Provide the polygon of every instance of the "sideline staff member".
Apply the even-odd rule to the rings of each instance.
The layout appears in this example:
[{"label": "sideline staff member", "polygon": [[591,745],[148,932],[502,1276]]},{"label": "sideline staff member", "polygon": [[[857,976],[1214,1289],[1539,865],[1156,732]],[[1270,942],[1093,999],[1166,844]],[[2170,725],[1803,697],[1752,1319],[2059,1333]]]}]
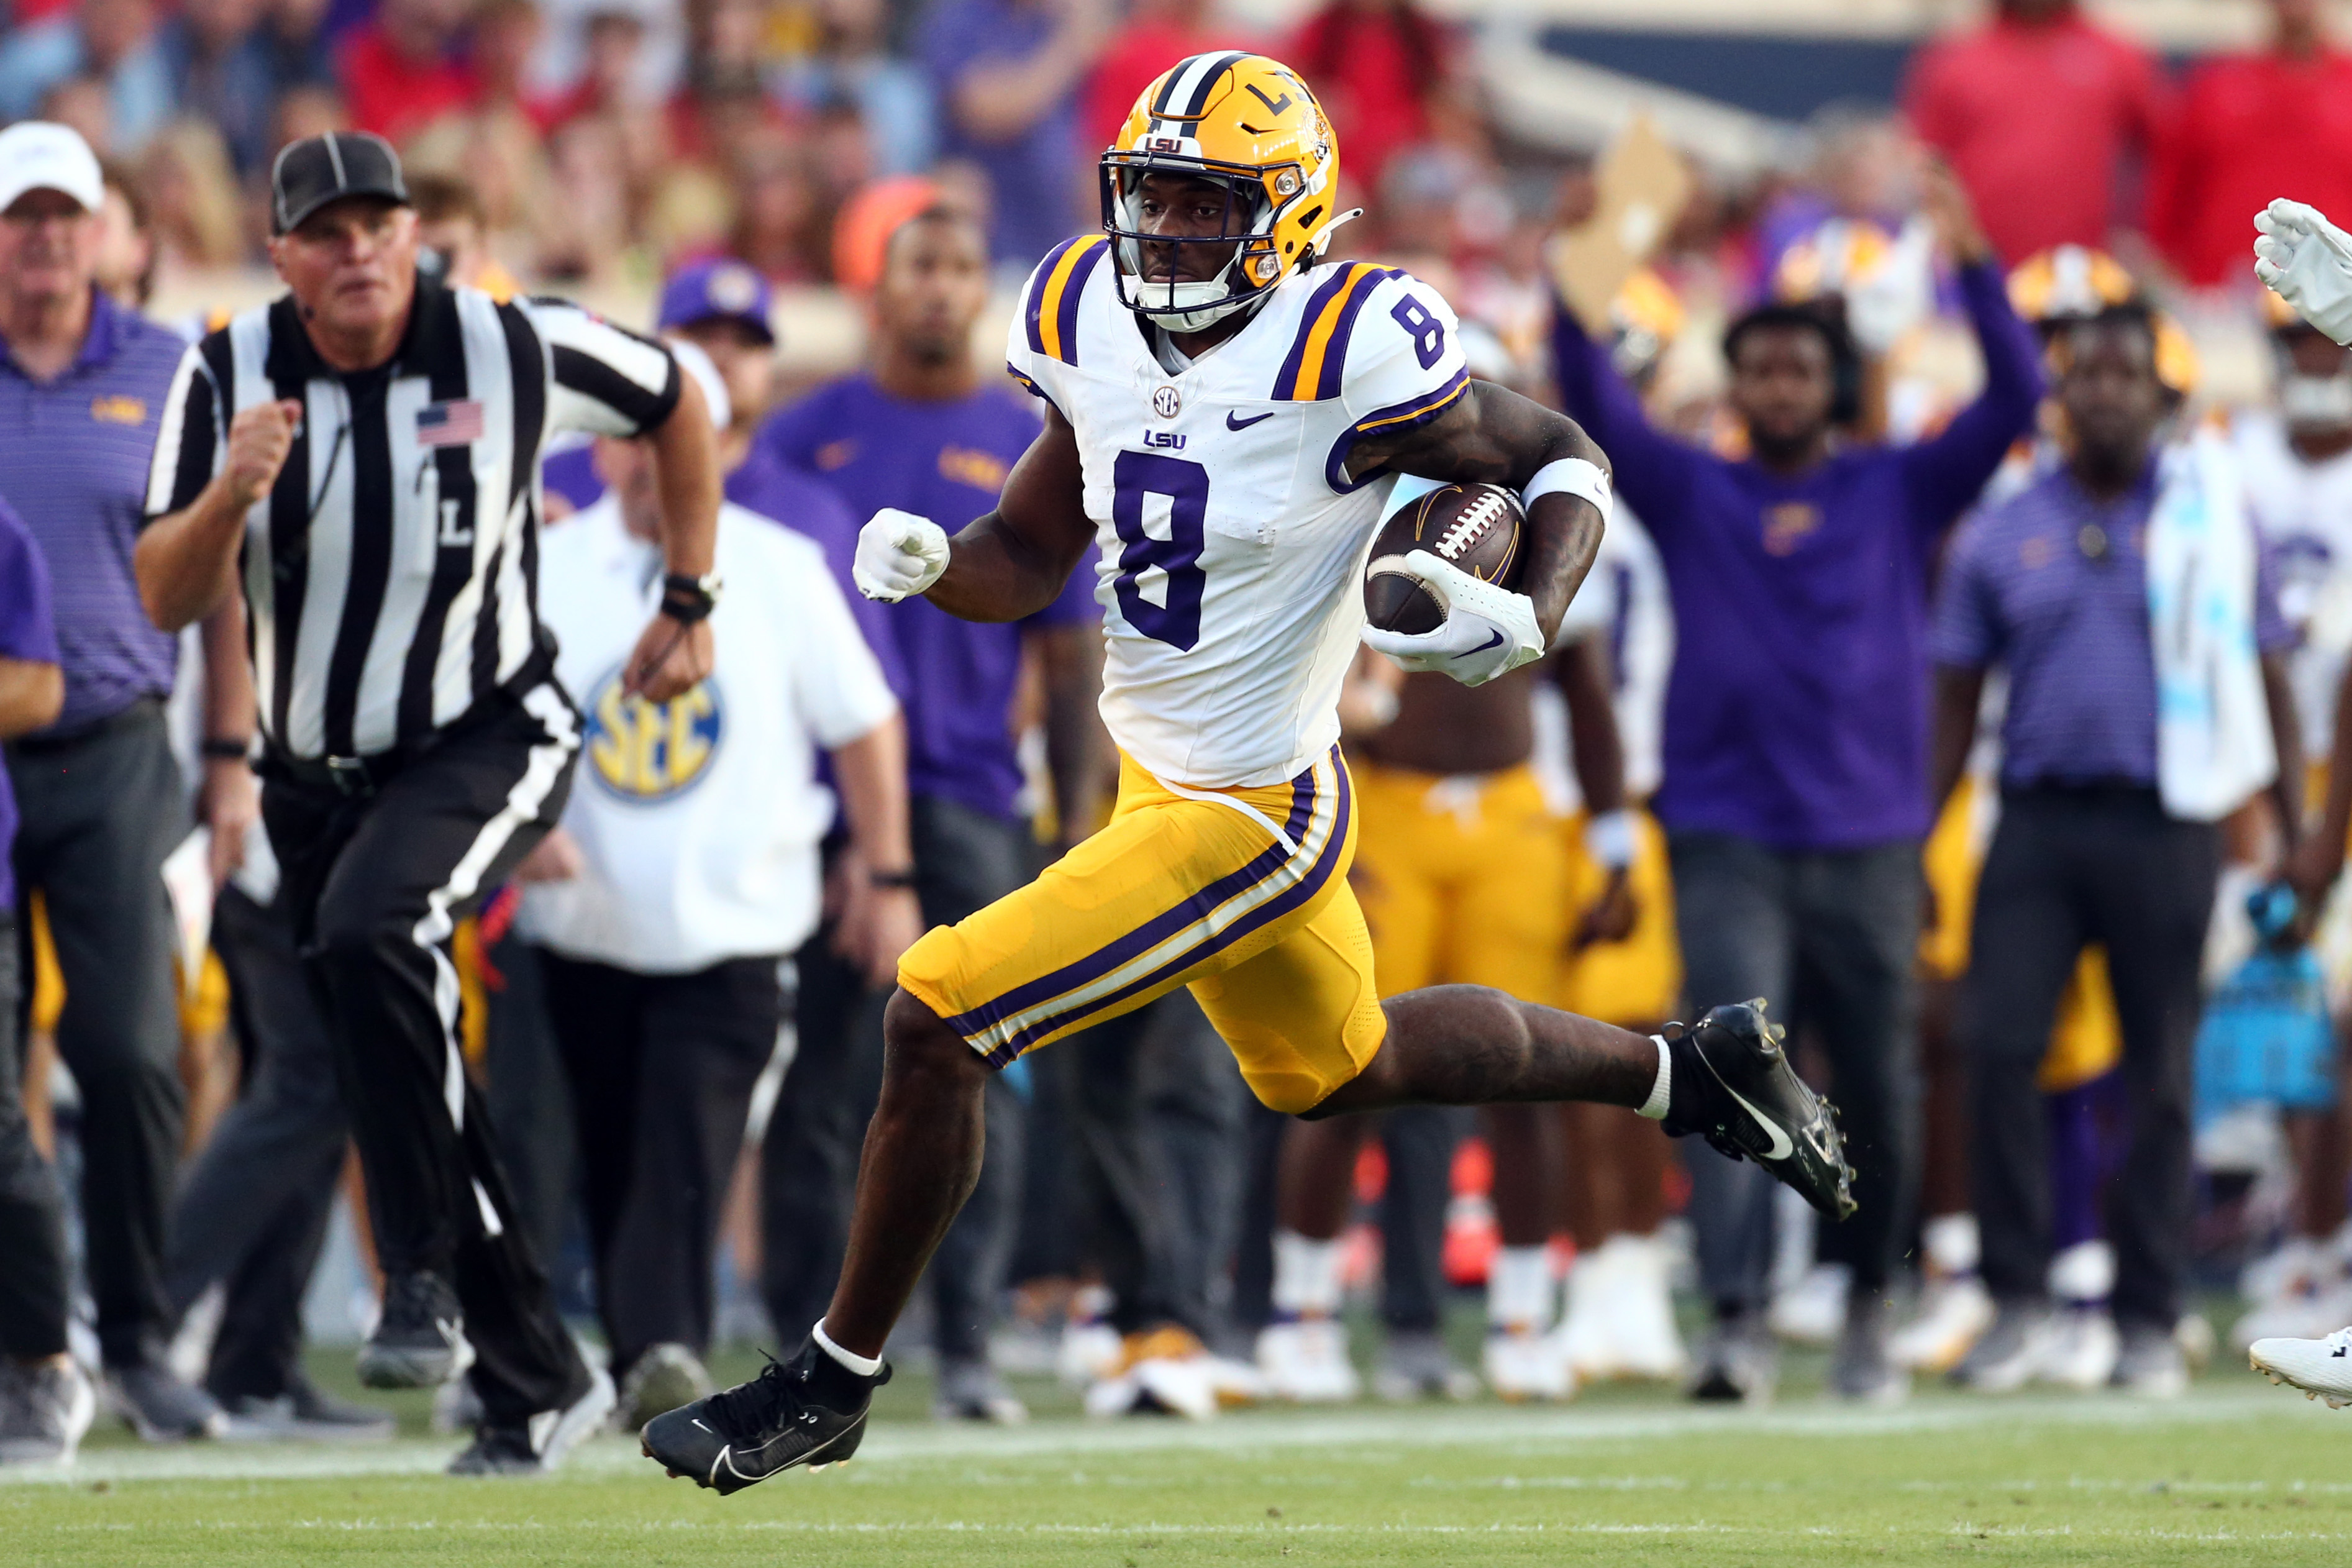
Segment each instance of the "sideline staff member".
[{"label": "sideline staff member", "polygon": [[717,474],[709,414],[667,350],[562,303],[493,299],[418,278],[416,225],[395,154],[377,137],[332,132],[289,145],[272,170],[273,262],[291,292],[208,336],[183,360],[163,419],[135,563],[148,612],[171,628],[205,616],[243,581],[266,742],[264,818],[284,868],[284,897],[333,1026],[386,1285],[383,1318],[360,1356],[363,1379],[381,1387],[436,1384],[470,1367],[485,1418],[457,1473],[541,1469],[610,1411],[610,1380],[584,1366],[554,1311],[543,1270],[518,1227],[457,1039],[458,982],[445,950],[457,910],[504,877],[561,815],[579,748],[578,718],[551,676],[552,641],[534,616],[539,449],[557,431],[650,437],[666,518],[662,605],[628,659],[630,689],[664,702],[710,674]]}]

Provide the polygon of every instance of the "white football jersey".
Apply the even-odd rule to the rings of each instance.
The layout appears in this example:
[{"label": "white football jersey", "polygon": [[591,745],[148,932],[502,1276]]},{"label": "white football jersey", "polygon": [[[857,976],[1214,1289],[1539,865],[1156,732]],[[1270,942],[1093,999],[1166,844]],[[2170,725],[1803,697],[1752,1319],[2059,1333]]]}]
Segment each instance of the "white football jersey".
[{"label": "white football jersey", "polygon": [[1454,316],[1435,291],[1403,272],[1360,262],[1328,262],[1286,278],[1241,331],[1177,373],[1159,363],[1143,322],[1120,301],[1103,235],[1066,241],[1031,275],[1009,336],[1009,369],[1073,424],[1083,461],[1085,505],[1099,533],[1098,586],[1108,647],[1100,711],[1119,747],[1162,783],[1201,788],[1255,787],[1292,778],[1338,741],[1337,699],[1362,624],[1361,575],[1392,479],[1385,473],[1350,481],[1345,465],[1357,441],[1434,418],[1462,395],[1468,384]]},{"label": "white football jersey", "polygon": [[2273,563],[2281,612],[2299,638],[2288,666],[2307,757],[2324,757],[2332,742],[2336,683],[2352,642],[2352,452],[2313,464],[2294,452],[2282,420],[2267,411],[2243,414],[2232,420],[2232,443],[2239,456],[2252,512]]}]

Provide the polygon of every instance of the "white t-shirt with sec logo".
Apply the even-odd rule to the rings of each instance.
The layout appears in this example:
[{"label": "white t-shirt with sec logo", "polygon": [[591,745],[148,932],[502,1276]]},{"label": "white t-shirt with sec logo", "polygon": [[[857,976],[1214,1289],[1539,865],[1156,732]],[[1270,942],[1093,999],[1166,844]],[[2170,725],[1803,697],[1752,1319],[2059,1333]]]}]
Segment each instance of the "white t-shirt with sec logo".
[{"label": "white t-shirt with sec logo", "polygon": [[583,751],[563,821],[587,862],[579,879],[527,887],[516,928],[520,935],[565,956],[649,973],[688,973],[729,959],[788,953],[816,929],[820,902],[819,843],[835,817],[833,795],[816,778],[816,752],[857,740],[890,719],[898,707],[815,542],[731,503],[721,510],[715,563],[725,585],[713,616],[714,676],[670,702],[657,705],[622,693],[622,667],[657,604],[662,566],[656,547],[628,533],[610,495],[541,536],[541,616],[560,641],[556,673],[583,711]]}]

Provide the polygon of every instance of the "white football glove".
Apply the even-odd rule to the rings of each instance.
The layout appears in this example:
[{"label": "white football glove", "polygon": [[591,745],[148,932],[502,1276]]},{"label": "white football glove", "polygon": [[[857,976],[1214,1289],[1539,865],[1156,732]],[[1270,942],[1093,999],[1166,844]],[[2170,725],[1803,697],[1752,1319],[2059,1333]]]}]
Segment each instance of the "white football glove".
[{"label": "white football glove", "polygon": [[860,592],[869,599],[891,603],[925,592],[946,571],[950,555],[950,541],[944,530],[928,519],[893,507],[879,510],[860,531],[853,563],[853,578]]},{"label": "white football glove", "polygon": [[2308,205],[2278,198],[2255,216],[2254,268],[2257,277],[2294,308],[2306,321],[2341,344],[2352,344],[2352,237]]},{"label": "white football glove", "polygon": [[1362,642],[1412,671],[1442,671],[1465,685],[1477,686],[1544,656],[1546,646],[1530,597],[1480,580],[1424,550],[1414,550],[1403,560],[1408,574],[1420,581],[1447,611],[1445,621],[1428,633],[1404,634],[1366,626],[1360,633]]}]

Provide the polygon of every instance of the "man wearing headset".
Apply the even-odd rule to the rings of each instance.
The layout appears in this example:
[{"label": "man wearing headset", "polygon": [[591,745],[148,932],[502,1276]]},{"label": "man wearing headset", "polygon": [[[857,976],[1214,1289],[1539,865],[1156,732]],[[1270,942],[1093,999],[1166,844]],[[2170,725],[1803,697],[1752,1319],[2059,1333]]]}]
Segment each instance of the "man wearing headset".
[{"label": "man wearing headset", "polygon": [[[1811,306],[1764,305],[1735,321],[1726,336],[1730,406],[1744,427],[1746,456],[1724,457],[1650,427],[1637,401],[1567,309],[1556,311],[1555,345],[1563,405],[1612,458],[1621,491],[1652,528],[1682,634],[1665,704],[1663,781],[1652,806],[1668,837],[1688,996],[1799,995],[1834,1068],[1859,1184],[1879,1195],[1839,1237],[1853,1279],[1831,1385],[1841,1395],[1876,1402],[1902,1396],[1904,1379],[1886,1359],[1885,1282],[1907,1236],[1917,1161],[1914,957],[1923,907],[1919,851],[1927,828],[1927,585],[1937,546],[2031,423],[2040,387],[2037,350],[2009,306],[1999,266],[1957,181],[1937,170],[1925,202],[1958,277],[1987,370],[1981,395],[1934,439],[1900,449],[1847,437],[1861,412],[1861,362],[1840,316]],[[1771,1194],[1751,1168],[1689,1148],[1701,1282],[1718,1320],[1691,1392],[1702,1399],[1761,1399],[1774,1384],[1774,1352],[1761,1315],[1772,1243]]]}]

